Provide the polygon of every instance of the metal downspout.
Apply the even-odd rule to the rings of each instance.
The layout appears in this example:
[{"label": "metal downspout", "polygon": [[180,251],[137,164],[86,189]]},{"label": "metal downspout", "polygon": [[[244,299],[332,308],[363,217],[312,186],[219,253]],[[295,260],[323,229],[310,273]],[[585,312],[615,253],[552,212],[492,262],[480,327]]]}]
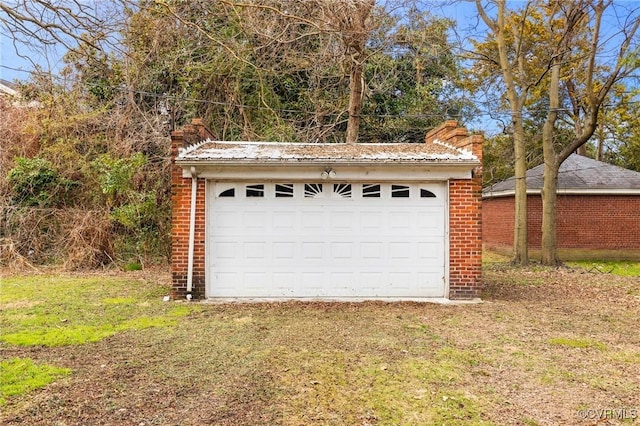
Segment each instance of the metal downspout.
[{"label": "metal downspout", "polygon": [[191,193],[190,216],[188,252],[187,290],[186,295],[187,300],[191,300],[193,296],[192,294],[193,284],[194,251],[195,241],[195,225],[196,213],[197,177],[195,167],[191,167],[191,176],[192,180]]}]

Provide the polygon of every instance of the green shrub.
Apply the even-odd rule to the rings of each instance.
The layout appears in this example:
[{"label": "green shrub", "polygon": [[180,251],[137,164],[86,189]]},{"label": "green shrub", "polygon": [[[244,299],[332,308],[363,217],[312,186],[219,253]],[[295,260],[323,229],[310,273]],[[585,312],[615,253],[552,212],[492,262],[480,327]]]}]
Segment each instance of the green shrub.
[{"label": "green shrub", "polygon": [[41,158],[28,158],[20,157],[16,159],[17,165],[8,174],[7,179],[11,187],[13,195],[13,201],[16,205],[27,206],[33,206],[42,208],[47,207],[56,207],[64,205],[69,191],[78,184],[78,183],[60,176],[49,161]]}]

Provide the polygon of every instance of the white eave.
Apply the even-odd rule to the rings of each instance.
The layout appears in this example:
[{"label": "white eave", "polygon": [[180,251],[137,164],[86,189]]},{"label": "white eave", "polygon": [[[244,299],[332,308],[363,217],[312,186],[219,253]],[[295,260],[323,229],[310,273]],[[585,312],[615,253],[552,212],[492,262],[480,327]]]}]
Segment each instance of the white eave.
[{"label": "white eave", "polygon": [[[559,195],[640,195],[640,189],[636,188],[591,188],[587,189],[573,188],[560,188],[555,192]],[[482,197],[483,199],[487,199],[505,197],[515,196],[515,190],[512,189],[508,190],[483,192]],[[527,195],[541,195],[541,189],[527,189]]]}]

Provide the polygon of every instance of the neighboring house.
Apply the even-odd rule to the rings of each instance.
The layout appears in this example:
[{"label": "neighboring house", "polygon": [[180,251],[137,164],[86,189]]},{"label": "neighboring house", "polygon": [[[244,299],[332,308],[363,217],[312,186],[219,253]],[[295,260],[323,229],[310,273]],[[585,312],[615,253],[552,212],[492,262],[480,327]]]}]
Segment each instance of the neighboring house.
[{"label": "neighboring house", "polygon": [[[573,153],[561,166],[558,180],[557,221],[557,243],[562,258],[640,258],[640,173],[578,155]],[[484,189],[483,194],[483,241],[485,248],[503,252],[511,251],[513,244],[515,179],[511,178]],[[543,182],[544,164],[529,170],[526,174],[527,189],[528,245],[534,252],[541,247],[542,204],[540,193]]]},{"label": "neighboring house", "polygon": [[13,99],[19,97],[19,94],[14,84],[5,80],[1,79],[0,80],[0,97],[3,98]]},{"label": "neighboring house", "polygon": [[469,135],[452,120],[428,133],[424,144],[327,144],[256,142],[218,142],[199,119],[172,134],[172,261],[173,297],[230,299],[385,300],[467,299],[479,297],[482,285],[481,268],[481,224],[480,201],[482,135]]},{"label": "neighboring house", "polygon": [[4,105],[13,107],[18,108],[36,108],[41,106],[40,102],[36,101],[32,101],[26,102],[22,99],[22,96],[18,89],[17,85],[3,79],[0,79],[0,102],[4,102]]}]

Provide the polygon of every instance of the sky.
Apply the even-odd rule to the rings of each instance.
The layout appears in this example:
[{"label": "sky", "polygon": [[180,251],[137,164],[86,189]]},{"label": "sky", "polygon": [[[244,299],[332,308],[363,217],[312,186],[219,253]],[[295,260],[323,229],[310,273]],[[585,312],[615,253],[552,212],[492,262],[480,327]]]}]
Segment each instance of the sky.
[{"label": "sky", "polygon": [[[59,45],[52,45],[53,40],[51,35],[28,22],[20,24],[32,30],[51,42],[45,50],[42,42],[37,46],[38,40],[26,38],[23,42],[14,39],[4,26],[0,26],[0,78],[10,81],[17,79],[26,80],[36,64],[43,70],[52,71],[55,75],[63,66],[62,57],[67,51]],[[0,0],[0,5],[4,8],[9,9],[14,8],[18,13],[33,17],[53,26],[59,25],[66,27],[78,23],[74,16],[93,16],[92,21],[101,23],[101,17],[114,16],[123,12],[122,8],[116,2],[104,0],[41,0],[37,2],[33,0]],[[73,44],[71,37],[55,31],[56,35],[67,42]],[[8,13],[0,11],[0,21],[7,17]],[[57,10],[66,10],[70,9],[73,13],[58,13]],[[49,8],[42,5],[58,6]],[[80,32],[80,28],[76,28],[76,32]],[[29,47],[33,43],[33,47]]]},{"label": "sky", "polygon": [[[20,57],[16,52],[11,39],[0,33],[0,79],[11,82],[15,80],[25,80],[29,78],[30,71],[33,70],[33,65],[30,60]],[[23,48],[23,54],[31,58],[34,62],[39,64],[47,70],[49,67],[47,59],[41,55]],[[58,69],[62,63],[59,57],[51,61],[54,70]]]},{"label": "sky", "polygon": [[9,81],[16,79],[27,78],[29,73],[16,71],[10,68],[25,66],[23,65],[23,60],[16,55],[14,48],[10,39],[3,34],[0,34],[0,78]]}]

